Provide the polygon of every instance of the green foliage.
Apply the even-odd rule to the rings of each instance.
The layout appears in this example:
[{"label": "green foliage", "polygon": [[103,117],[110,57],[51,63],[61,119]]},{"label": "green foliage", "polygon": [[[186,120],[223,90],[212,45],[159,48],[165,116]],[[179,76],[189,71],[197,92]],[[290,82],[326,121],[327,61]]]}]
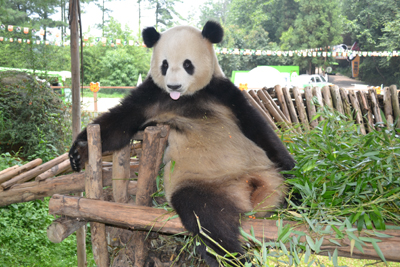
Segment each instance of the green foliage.
[{"label": "green foliage", "polygon": [[20,151],[21,156],[41,156],[44,161],[48,160],[55,155],[65,150],[64,143],[71,143],[70,127],[68,120],[68,109],[58,96],[44,83],[39,82],[27,74],[19,72],[0,72],[0,125],[1,129],[0,134],[0,151]]},{"label": "green foliage", "polygon": [[293,143],[288,143],[289,151],[294,154],[297,162],[296,167],[289,173],[295,177],[286,181],[293,186],[293,193],[301,195],[302,203],[299,207],[292,203],[294,209],[302,213],[307,213],[309,218],[317,217],[324,220],[329,220],[335,218],[346,218],[353,223],[358,223],[358,228],[377,229],[384,230],[386,220],[400,224],[400,142],[396,131],[385,128],[372,131],[366,135],[360,134],[359,129],[354,122],[340,114],[327,110],[322,114],[324,118],[315,129],[306,134],[297,136],[292,138]]},{"label": "green foliage", "polygon": [[8,152],[0,154],[0,170],[3,170],[13,166],[17,165],[21,166],[22,164],[21,160],[18,157],[18,153],[17,153],[14,155],[12,155]]},{"label": "green foliage", "polygon": [[[49,197],[44,201],[37,200],[25,203],[14,204],[0,208],[0,266],[4,267],[15,266],[41,266],[46,267],[63,266],[77,266],[76,247],[76,236],[72,235],[59,244],[55,244],[49,241],[46,230],[48,226],[52,223],[54,217],[48,214],[48,205]],[[88,266],[95,266],[91,252],[91,247],[87,247],[88,259]]]}]

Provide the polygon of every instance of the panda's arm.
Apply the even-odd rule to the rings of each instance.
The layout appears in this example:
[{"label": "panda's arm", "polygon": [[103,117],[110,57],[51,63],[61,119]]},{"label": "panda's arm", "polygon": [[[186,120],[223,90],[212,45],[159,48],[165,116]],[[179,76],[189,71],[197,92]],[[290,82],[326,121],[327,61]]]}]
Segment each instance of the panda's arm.
[{"label": "panda's arm", "polygon": [[[130,140],[134,134],[141,130],[140,128],[146,120],[145,113],[146,115],[145,109],[153,103],[157,101],[157,96],[161,94],[158,92],[159,88],[155,86],[151,79],[147,79],[140,87],[131,91],[130,95],[123,99],[121,104],[111,109],[106,113],[94,120],[92,124],[100,124],[100,134],[102,142],[102,152],[118,150],[129,144]],[[70,150],[69,155],[72,168],[76,171],[79,171],[87,160],[88,156],[87,134],[86,127],[77,137]]]},{"label": "panda's arm", "polygon": [[245,136],[251,140],[264,150],[269,158],[280,168],[284,170],[291,170],[296,163],[280,139],[267,122],[255,108],[249,104],[243,93],[233,84],[228,79],[214,78],[208,87],[208,90],[221,102],[232,110],[239,122],[240,127]]}]

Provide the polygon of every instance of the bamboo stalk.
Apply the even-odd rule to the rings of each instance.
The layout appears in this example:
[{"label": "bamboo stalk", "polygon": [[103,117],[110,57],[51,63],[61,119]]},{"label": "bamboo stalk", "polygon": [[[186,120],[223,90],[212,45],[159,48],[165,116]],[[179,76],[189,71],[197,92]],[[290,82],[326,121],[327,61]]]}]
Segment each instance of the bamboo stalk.
[{"label": "bamboo stalk", "polygon": [[[103,199],[102,166],[102,159],[101,155],[102,153],[100,133],[100,126],[97,124],[90,124],[87,128],[87,134],[89,154],[89,158],[85,170],[85,185],[86,197],[92,199]],[[97,222],[90,222],[91,229],[92,249],[95,262],[100,267],[108,267],[110,264],[108,253],[106,235],[105,224]]]},{"label": "bamboo stalk", "polygon": [[274,120],[273,116],[269,111],[261,100],[255,92],[254,90],[249,90],[248,93],[253,99],[261,108],[263,111],[264,112],[273,120]]},{"label": "bamboo stalk", "polygon": [[[318,112],[322,111],[324,106],[322,94],[321,89],[320,87],[314,87],[312,90],[313,96],[317,97],[318,105],[319,106],[317,110]],[[320,121],[324,120],[323,119],[323,117],[321,116],[317,119]]]},{"label": "bamboo stalk", "polygon": [[42,159],[36,159],[22,166],[18,167],[3,173],[3,174],[0,175],[0,184],[2,184],[7,181],[18,175],[22,173],[30,170],[33,168],[34,168],[42,163]]}]

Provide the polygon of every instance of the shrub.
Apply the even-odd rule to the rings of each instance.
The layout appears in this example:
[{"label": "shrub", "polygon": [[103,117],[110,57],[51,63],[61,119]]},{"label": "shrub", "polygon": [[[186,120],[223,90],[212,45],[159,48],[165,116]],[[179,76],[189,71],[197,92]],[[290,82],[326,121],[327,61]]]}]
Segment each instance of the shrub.
[{"label": "shrub", "polygon": [[0,152],[15,151],[20,151],[20,155],[24,157],[45,155],[51,156],[65,150],[64,143],[70,143],[71,133],[69,123],[67,119],[69,115],[67,107],[61,100],[57,94],[53,92],[47,84],[39,82],[31,76],[22,72],[9,71],[0,73]]}]

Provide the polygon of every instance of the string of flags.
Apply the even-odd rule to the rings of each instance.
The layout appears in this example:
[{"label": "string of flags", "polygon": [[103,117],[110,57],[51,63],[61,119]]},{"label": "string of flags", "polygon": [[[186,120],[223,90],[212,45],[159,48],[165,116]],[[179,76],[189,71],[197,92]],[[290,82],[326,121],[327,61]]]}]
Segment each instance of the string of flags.
[{"label": "string of flags", "polygon": [[[231,55],[242,55],[249,56],[254,55],[258,56],[299,57],[323,57],[346,58],[350,56],[369,57],[399,57],[400,51],[358,51],[339,49],[329,46],[325,48],[318,48],[298,50],[287,50],[289,51],[271,50],[243,49],[235,48],[227,48],[215,47],[216,54]],[[28,27],[24,27],[0,24],[0,43],[13,43],[26,44],[45,45],[66,46],[70,46],[70,41],[52,40],[51,41],[47,40],[45,41],[41,40],[17,37],[17,38],[1,36],[1,31],[15,32],[27,34],[31,33],[34,35],[38,34],[42,36],[54,36],[57,38],[61,37],[61,30],[54,30],[32,29]],[[93,46],[100,43],[104,46],[116,47],[121,46],[145,46],[144,44],[133,40],[118,39],[103,37],[95,37],[83,36],[83,46]],[[62,35],[67,38],[67,32]]]}]

